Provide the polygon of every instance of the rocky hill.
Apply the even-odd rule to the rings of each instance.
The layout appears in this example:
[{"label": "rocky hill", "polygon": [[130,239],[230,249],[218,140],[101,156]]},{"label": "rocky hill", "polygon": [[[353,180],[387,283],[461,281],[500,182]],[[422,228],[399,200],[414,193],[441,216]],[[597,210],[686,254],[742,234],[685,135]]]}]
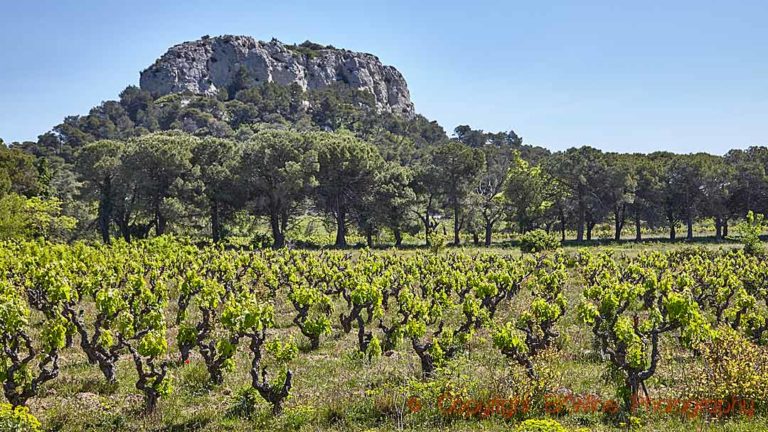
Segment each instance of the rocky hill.
[{"label": "rocky hill", "polygon": [[415,114],[405,79],[395,67],[385,65],[374,55],[354,52],[306,42],[300,45],[288,45],[274,39],[268,42],[258,41],[250,36],[229,36],[205,37],[198,41],[186,42],[172,47],[151,66],[141,73],[140,87],[156,97],[172,93],[188,91],[195,94],[216,95],[223,89],[230,91],[267,82],[284,85],[297,84],[304,90],[321,88],[333,85],[342,85],[371,92],[374,96],[379,109],[409,117]]}]

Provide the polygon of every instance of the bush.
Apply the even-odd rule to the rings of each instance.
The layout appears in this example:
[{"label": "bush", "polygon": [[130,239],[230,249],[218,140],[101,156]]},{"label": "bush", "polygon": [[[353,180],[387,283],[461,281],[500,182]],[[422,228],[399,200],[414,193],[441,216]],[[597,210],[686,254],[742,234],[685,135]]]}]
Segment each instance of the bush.
[{"label": "bush", "polygon": [[32,239],[37,238],[56,239],[63,238],[76,226],[76,219],[62,214],[62,202],[56,198],[45,199],[38,197],[27,198],[16,194],[8,194],[0,198],[0,240],[19,239]]},{"label": "bush", "polygon": [[446,248],[447,242],[446,236],[441,234],[437,232],[433,232],[429,239],[429,247],[431,252],[436,255],[439,254]]},{"label": "bush", "polygon": [[737,227],[741,241],[744,245],[744,252],[751,255],[760,255],[764,252],[764,248],[759,236],[762,232],[764,227],[764,215],[749,211],[745,221],[739,224]]},{"label": "bush", "polygon": [[567,432],[567,429],[555,420],[547,419],[530,419],[521,423],[515,430],[517,432]]},{"label": "bush", "polygon": [[549,234],[546,231],[539,229],[523,234],[520,238],[520,250],[524,253],[534,253],[556,249],[560,246],[560,242],[556,236]]},{"label": "bush", "polygon": [[689,371],[690,375],[686,381],[690,383],[685,396],[700,399],[706,399],[739,400],[761,402],[768,398],[768,349],[754,344],[735,330],[724,326],[719,328],[707,342],[701,344],[699,349],[703,360],[703,366]]},{"label": "bush", "polygon": [[28,408],[21,406],[14,408],[9,404],[0,404],[0,431],[27,432],[37,432],[42,430],[40,422],[33,415],[29,413]]},{"label": "bush", "polygon": [[262,233],[255,233],[252,238],[252,242],[251,243],[255,248],[260,249],[264,249],[269,247],[272,245],[273,241],[272,237],[268,234]]}]

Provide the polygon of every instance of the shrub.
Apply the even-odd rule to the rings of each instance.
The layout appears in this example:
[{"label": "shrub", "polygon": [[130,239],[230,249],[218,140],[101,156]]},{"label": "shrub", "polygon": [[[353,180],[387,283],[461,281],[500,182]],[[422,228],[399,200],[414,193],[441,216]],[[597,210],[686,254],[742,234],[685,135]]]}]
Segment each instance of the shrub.
[{"label": "shrub", "polygon": [[429,246],[432,253],[436,255],[441,253],[446,247],[447,243],[446,236],[436,232],[433,232],[429,239]]},{"label": "shrub", "polygon": [[699,350],[704,361],[700,369],[690,371],[691,375],[686,381],[690,384],[685,395],[701,399],[718,399],[727,400],[762,401],[768,398],[768,349],[759,346],[751,342],[738,332],[726,326],[721,326],[709,340],[701,344]]},{"label": "shrub", "polygon": [[271,246],[273,242],[272,238],[269,234],[261,233],[255,233],[252,238],[252,243],[253,247],[259,249],[263,249]]},{"label": "shrub", "polygon": [[556,249],[560,246],[560,242],[555,235],[548,234],[545,230],[537,229],[524,234],[520,238],[520,250],[524,253],[534,253]]},{"label": "shrub", "polygon": [[555,420],[547,419],[530,419],[522,422],[515,430],[517,432],[567,432],[567,429]]},{"label": "shrub", "polygon": [[14,408],[9,404],[0,404],[0,430],[4,431],[23,432],[37,432],[42,430],[40,422],[33,415],[29,413],[28,408],[21,406]]},{"label": "shrub", "polygon": [[745,221],[738,225],[737,228],[741,241],[744,245],[744,252],[751,255],[759,255],[764,252],[764,248],[759,236],[763,230],[764,226],[764,215],[749,211]]}]

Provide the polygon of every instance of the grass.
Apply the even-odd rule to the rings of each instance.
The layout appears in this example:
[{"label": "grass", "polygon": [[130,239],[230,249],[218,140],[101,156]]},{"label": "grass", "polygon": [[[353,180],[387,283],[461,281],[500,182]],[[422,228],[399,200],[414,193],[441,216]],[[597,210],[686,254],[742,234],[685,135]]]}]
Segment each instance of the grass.
[{"label": "grass", "polygon": [[[276,418],[271,415],[267,404],[260,400],[252,411],[244,400],[243,391],[250,384],[249,361],[243,349],[239,351],[235,370],[225,375],[225,383],[211,388],[202,359],[194,352],[191,363],[173,368],[174,394],[162,399],[156,414],[142,414],[142,398],[133,385],[137,376],[129,357],[122,358],[118,366],[119,382],[113,387],[104,383],[98,369],[88,364],[82,352],[76,348],[66,349],[62,356],[62,372],[59,378],[46,385],[40,397],[32,399],[29,407],[49,431],[251,431],[255,430],[316,431],[418,430],[423,431],[510,431],[521,419],[506,420],[498,416],[485,419],[462,419],[444,415],[436,408],[439,395],[448,388],[468,398],[482,400],[513,395],[533,388],[522,370],[508,361],[493,347],[487,329],[480,330],[468,350],[439,371],[434,380],[421,380],[418,359],[405,344],[379,358],[369,361],[356,354],[356,335],[343,333],[336,322],[332,335],[324,338],[318,350],[301,354],[291,365],[294,375],[294,386],[283,415]],[[594,395],[606,400],[614,397],[614,387],[606,380],[605,365],[593,351],[589,329],[577,321],[575,306],[580,299],[580,286],[572,280],[566,289],[570,308],[561,323],[561,350],[550,354],[541,361],[542,379],[555,392]],[[654,431],[745,431],[768,430],[768,418],[764,415],[717,420],[648,414],[640,416],[634,425],[634,429]],[[664,362],[649,386],[653,395],[674,394],[690,379],[686,366],[692,359],[686,352],[669,350],[664,353]],[[570,429],[601,431],[627,430],[628,426],[596,412],[558,417],[558,421]],[[686,246],[679,243],[608,243],[594,247],[630,255],[654,249],[669,250]],[[304,341],[295,326],[289,325],[293,315],[289,304],[278,304],[278,333]],[[515,317],[523,307],[526,298],[521,294],[500,312],[496,320]],[[707,248],[736,247],[733,243],[703,242]],[[422,409],[413,413],[408,401],[413,396],[418,398]],[[515,249],[496,247],[482,251],[518,254]],[[426,253],[423,249],[412,248],[402,254]],[[464,247],[467,253],[480,253],[480,248]],[[178,358],[178,352],[173,352],[170,358]]]}]

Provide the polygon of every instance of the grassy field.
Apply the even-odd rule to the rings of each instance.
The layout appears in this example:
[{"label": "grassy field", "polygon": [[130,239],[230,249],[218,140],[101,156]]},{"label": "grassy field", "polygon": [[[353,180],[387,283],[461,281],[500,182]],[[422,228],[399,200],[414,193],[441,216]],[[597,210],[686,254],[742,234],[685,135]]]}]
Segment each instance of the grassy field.
[{"label": "grassy field", "polygon": [[[158,411],[150,415],[142,413],[142,397],[133,386],[136,378],[135,371],[128,357],[121,358],[118,368],[118,385],[108,386],[96,367],[89,365],[81,351],[73,347],[62,354],[62,375],[46,385],[40,396],[30,401],[30,410],[43,424],[46,430],[67,431],[150,431],[357,430],[492,431],[513,430],[523,418],[554,418],[570,430],[610,431],[617,430],[683,431],[715,430],[740,431],[768,430],[768,419],[765,415],[737,416],[722,420],[658,413],[639,414],[628,423],[598,411],[559,415],[552,410],[532,409],[527,415],[506,419],[500,414],[468,418],[447,413],[444,406],[437,406],[441,395],[448,389],[466,400],[488,401],[526,392],[544,386],[554,394],[587,396],[604,400],[614,400],[614,388],[606,378],[606,367],[594,350],[589,329],[577,320],[575,305],[579,303],[582,287],[574,278],[567,285],[568,312],[558,325],[561,329],[560,349],[549,352],[539,360],[540,376],[536,383],[527,378],[520,367],[511,363],[494,348],[487,330],[481,329],[467,350],[441,368],[432,380],[421,379],[418,359],[406,345],[370,361],[356,352],[356,334],[344,334],[335,321],[333,334],[323,340],[318,350],[302,353],[291,365],[294,374],[294,385],[284,413],[278,417],[272,416],[266,403],[258,399],[255,410],[250,409],[248,396],[243,391],[250,383],[247,358],[243,350],[239,351],[235,371],[226,374],[223,386],[210,387],[205,367],[196,352],[188,364],[180,363],[173,368],[174,394],[161,400]],[[695,376],[697,360],[688,352],[673,348],[664,352],[661,367],[648,386],[653,397],[675,397]],[[593,248],[632,256],[646,250],[672,250],[688,246],[682,243],[601,244]],[[292,322],[293,310],[287,302],[277,305],[277,333],[303,340]],[[500,312],[501,318],[517,316],[526,302],[522,293]],[[463,251],[470,254],[484,252],[517,255],[519,251],[502,248],[480,249],[466,246]],[[734,248],[737,244],[704,242],[705,248]],[[405,254],[426,253],[425,249],[416,248],[399,252]],[[566,250],[575,251],[578,247],[567,245]],[[178,351],[173,351],[170,358],[178,357]]]}]

